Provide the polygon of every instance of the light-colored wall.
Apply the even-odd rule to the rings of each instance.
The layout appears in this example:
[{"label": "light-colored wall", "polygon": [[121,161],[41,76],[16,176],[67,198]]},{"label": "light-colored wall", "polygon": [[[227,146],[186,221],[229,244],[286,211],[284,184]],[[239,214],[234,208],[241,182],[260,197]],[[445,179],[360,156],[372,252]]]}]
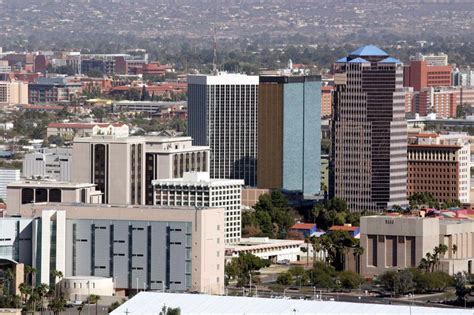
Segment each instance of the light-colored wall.
[{"label": "light-colored wall", "polygon": [[86,277],[66,277],[61,280],[59,285],[62,293],[66,299],[74,301],[81,300],[81,297],[85,297],[92,294],[100,296],[112,296],[114,293],[114,284],[112,278]]},{"label": "light-colored wall", "polygon": [[[415,264],[418,265],[427,252],[432,252],[434,248],[439,245],[440,241],[439,218],[404,217],[376,216],[361,217],[361,245],[364,249],[364,253],[361,258],[361,272],[363,276],[368,277],[379,275],[385,271],[391,269],[403,269],[413,267],[408,259],[409,253],[408,243],[405,237],[414,237],[415,241]],[[369,234],[377,236],[377,266],[369,265],[368,238]],[[397,266],[391,266],[391,262],[387,262],[387,250],[391,250],[387,246],[387,237],[396,236],[395,243],[397,247]],[[398,241],[399,237],[403,237],[403,243]]]},{"label": "light-colored wall", "polygon": [[[192,222],[193,226],[192,237],[193,242],[192,247],[192,290],[212,294],[224,294],[224,259],[225,255],[224,240],[224,208],[209,208],[198,210],[190,208],[163,208],[143,206],[101,206],[87,205],[77,206],[64,204],[62,205],[54,205],[54,210],[62,210],[66,211],[66,219],[102,219],[125,220],[185,222]],[[43,204],[39,204],[36,208],[36,216],[41,215],[42,211],[53,208],[53,205]]]}]

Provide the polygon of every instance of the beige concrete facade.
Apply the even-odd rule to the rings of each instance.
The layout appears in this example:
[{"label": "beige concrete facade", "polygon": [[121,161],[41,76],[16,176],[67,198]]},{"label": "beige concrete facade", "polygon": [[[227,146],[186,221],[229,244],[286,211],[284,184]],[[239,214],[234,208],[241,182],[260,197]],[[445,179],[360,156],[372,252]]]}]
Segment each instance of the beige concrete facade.
[{"label": "beige concrete facade", "polygon": [[361,272],[363,276],[368,277],[379,275],[388,270],[399,270],[418,266],[422,258],[428,253],[433,253],[434,248],[440,244],[446,244],[449,250],[440,260],[437,270],[444,271],[451,274],[461,271],[472,273],[472,260],[474,260],[474,222],[469,220],[461,220],[441,219],[436,217],[426,218],[415,216],[383,216],[370,216],[361,218],[361,245],[364,249],[364,253],[361,257]]},{"label": "beige concrete facade", "polygon": [[102,193],[96,190],[96,185],[87,183],[74,183],[39,180],[39,181],[30,180],[9,183],[7,187],[7,210],[10,215],[32,216],[36,205],[43,203],[50,202],[58,203],[63,202],[99,203],[102,198]]},{"label": "beige concrete facade", "polygon": [[192,139],[188,137],[130,137],[94,136],[87,138],[75,138],[73,148],[73,161],[72,176],[73,182],[89,182],[97,184],[99,189],[104,192],[103,203],[124,204],[153,204],[153,189],[151,181],[156,179],[179,178],[187,171],[209,171],[209,148],[192,146]]},{"label": "beige concrete facade", "polygon": [[9,105],[28,104],[28,84],[23,82],[15,81],[9,82],[11,81],[2,81],[0,84],[0,105]]},{"label": "beige concrete facade", "polygon": [[191,260],[192,268],[192,285],[191,290],[210,294],[224,294],[224,260],[225,256],[224,239],[224,208],[208,208],[200,209],[179,207],[181,208],[145,206],[122,206],[82,204],[61,204],[57,205],[47,204],[41,204],[36,207],[36,216],[41,216],[42,211],[52,209],[65,212],[66,220],[76,219],[142,221],[192,222],[192,244],[191,248],[192,254]]}]

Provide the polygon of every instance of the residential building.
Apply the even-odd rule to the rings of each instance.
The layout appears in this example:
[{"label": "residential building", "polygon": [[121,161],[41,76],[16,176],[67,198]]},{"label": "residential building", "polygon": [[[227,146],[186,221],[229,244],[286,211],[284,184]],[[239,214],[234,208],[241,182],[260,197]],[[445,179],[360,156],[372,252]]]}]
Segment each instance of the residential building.
[{"label": "residential building", "polygon": [[127,137],[129,134],[129,126],[125,124],[119,122],[115,123],[100,123],[96,122],[86,123],[78,123],[72,122],[70,123],[49,123],[47,127],[47,137],[54,136],[59,136],[67,140],[72,140],[76,137],[88,137],[96,135],[102,135],[123,137]]},{"label": "residential building", "polygon": [[402,64],[382,50],[369,44],[358,49],[336,62],[334,66],[335,73],[334,110],[331,123],[332,133],[330,185],[330,195],[346,200],[350,211],[383,211],[396,205],[407,206],[406,191],[407,153],[406,149],[407,129],[402,81]]},{"label": "residential building", "polygon": [[7,186],[12,182],[19,181],[20,179],[20,170],[18,169],[7,169],[3,168],[1,169],[0,170],[0,198],[4,200],[5,201],[7,201]]},{"label": "residential building", "polygon": [[7,187],[8,204],[7,205],[8,214],[13,215],[19,215],[27,217],[34,216],[37,205],[48,203],[54,204],[59,203],[74,203],[99,204],[102,199],[102,192],[97,190],[95,184],[87,183],[80,183],[60,182],[48,180],[26,180],[20,181],[10,182]]},{"label": "residential building", "polygon": [[187,79],[188,87],[188,133],[193,139],[193,145],[210,146],[210,170],[211,178],[238,179],[243,179],[246,185],[255,187],[257,183],[257,140],[258,90],[259,80],[258,76],[249,76],[241,74],[218,73],[211,75],[189,75]]},{"label": "residential building", "polygon": [[0,105],[9,105],[28,104],[28,84],[18,81],[0,81]]},{"label": "residential building", "polygon": [[291,233],[295,234],[299,234],[302,236],[302,240],[303,239],[307,237],[311,237],[313,234],[317,232],[317,227],[315,223],[297,223],[290,227],[290,228],[288,232]]},{"label": "residential building", "polygon": [[28,88],[29,92],[29,104],[58,104],[69,103],[81,91],[82,85],[80,82],[73,82],[64,77],[40,77],[35,80],[35,83],[31,83]]},{"label": "residential building", "polygon": [[[5,219],[21,221],[22,233],[19,235],[16,222],[10,229],[0,229],[0,235],[8,241],[2,249],[7,254],[14,253],[17,262],[28,264],[36,269],[37,283],[53,284],[59,280],[51,277],[51,269],[61,271],[65,278],[91,276],[113,278],[116,293],[128,295],[144,287],[149,290],[192,291],[211,294],[224,294],[224,233],[222,227],[224,220],[224,212],[222,208],[173,208],[72,204],[43,204],[38,206],[35,215],[30,224],[22,218]],[[16,250],[20,245],[21,251]]]},{"label": "residential building", "polygon": [[407,268],[416,268],[427,253],[433,253],[435,247],[441,244],[446,245],[448,249],[447,254],[441,255],[438,270],[452,274],[465,271],[472,274],[472,263],[474,256],[472,245],[473,239],[474,221],[455,218],[408,216],[383,215],[379,216],[369,216],[361,217],[361,245],[364,249],[364,253],[361,257],[361,272],[364,277],[371,277],[379,275],[388,270],[399,270]]},{"label": "residential building", "polygon": [[405,103],[405,113],[412,113],[413,111],[413,104],[414,92],[412,87],[404,87]]},{"label": "residential building", "polygon": [[306,196],[314,196],[320,193],[321,118],[320,114],[321,108],[321,76],[261,76],[259,85],[258,122],[258,154],[257,187],[267,189],[280,189],[288,191],[301,193]]},{"label": "residential building", "polygon": [[41,148],[34,152],[28,153],[24,155],[23,162],[22,177],[29,179],[34,179],[38,178],[43,179],[53,179],[59,181],[71,181],[72,155],[72,148]]},{"label": "residential building", "polygon": [[424,88],[429,87],[452,86],[452,74],[453,70],[451,66],[448,65],[442,66],[429,65],[427,61],[421,60],[412,60],[409,65],[404,66],[403,79],[403,83],[405,87],[413,87],[415,91],[419,91]]},{"label": "residential building", "polygon": [[457,98],[459,95],[459,90],[450,89],[442,88],[426,87],[421,89],[422,90],[414,93],[414,111],[412,112],[425,116],[429,113],[436,113],[437,117],[442,118],[455,118],[457,114],[457,109],[458,103]]},{"label": "residential building", "polygon": [[184,172],[195,171],[205,172],[209,170],[209,147],[193,146],[191,137],[125,137],[96,135],[91,137],[74,138],[73,147],[73,166],[72,177],[74,182],[88,182],[97,184],[99,189],[104,193],[104,203],[123,204],[153,204],[153,191],[152,180],[167,178],[179,178],[183,176]]},{"label": "residential building", "polygon": [[332,113],[332,92],[334,88],[333,86],[326,85],[321,87],[321,118],[327,118],[331,117]]},{"label": "residential building", "polygon": [[417,134],[410,138],[410,143],[408,149],[407,194],[410,196],[416,193],[429,192],[440,202],[445,202],[449,200],[458,200],[464,203],[469,203],[470,199],[470,146],[467,135],[435,135],[421,133],[423,134]]},{"label": "residential building", "polygon": [[243,180],[210,179],[209,173],[203,172],[185,172],[182,178],[153,180],[154,192],[154,205],[167,206],[206,207],[220,207],[225,209],[224,215],[225,219],[224,234],[224,240],[226,244],[239,243],[241,235],[241,210],[242,206],[241,195],[241,190],[244,183]]}]

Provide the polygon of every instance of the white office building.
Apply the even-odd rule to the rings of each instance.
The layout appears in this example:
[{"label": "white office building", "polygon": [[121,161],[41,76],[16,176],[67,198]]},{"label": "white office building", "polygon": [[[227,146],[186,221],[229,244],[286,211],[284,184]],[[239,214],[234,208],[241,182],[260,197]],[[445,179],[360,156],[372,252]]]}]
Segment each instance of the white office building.
[{"label": "white office building", "polygon": [[188,135],[192,137],[194,145],[209,146],[211,153],[210,178],[243,179],[248,186],[256,186],[257,148],[257,113],[259,77],[240,74],[219,73],[214,75],[191,75],[187,77],[188,87]]},{"label": "white office building", "polygon": [[72,152],[72,148],[42,148],[34,152],[25,154],[23,161],[23,177],[29,179],[37,178],[39,177],[43,179],[53,179],[59,181],[71,181]]},{"label": "white office building", "polygon": [[0,198],[2,198],[5,202],[7,198],[7,185],[12,182],[19,181],[20,179],[20,170],[18,169],[0,169]]},{"label": "white office building", "polygon": [[208,172],[185,172],[182,178],[155,180],[153,181],[154,191],[154,204],[161,206],[223,207],[225,210],[224,215],[225,219],[224,238],[226,244],[231,244],[240,242],[241,232],[241,192],[244,181],[240,180],[210,179]]}]

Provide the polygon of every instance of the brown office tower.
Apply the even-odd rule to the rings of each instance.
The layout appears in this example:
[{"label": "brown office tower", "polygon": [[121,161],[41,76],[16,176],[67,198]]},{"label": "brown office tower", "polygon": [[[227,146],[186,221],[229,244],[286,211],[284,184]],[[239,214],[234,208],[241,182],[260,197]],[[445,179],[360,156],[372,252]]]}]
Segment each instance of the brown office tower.
[{"label": "brown office tower", "polygon": [[404,94],[402,84],[402,63],[379,48],[369,45],[357,49],[348,56],[337,61],[334,66],[335,76],[334,106],[331,124],[332,134],[330,185],[330,195],[345,200],[351,211],[383,211],[396,205],[407,206],[406,188],[407,172],[407,127],[404,110]]}]

